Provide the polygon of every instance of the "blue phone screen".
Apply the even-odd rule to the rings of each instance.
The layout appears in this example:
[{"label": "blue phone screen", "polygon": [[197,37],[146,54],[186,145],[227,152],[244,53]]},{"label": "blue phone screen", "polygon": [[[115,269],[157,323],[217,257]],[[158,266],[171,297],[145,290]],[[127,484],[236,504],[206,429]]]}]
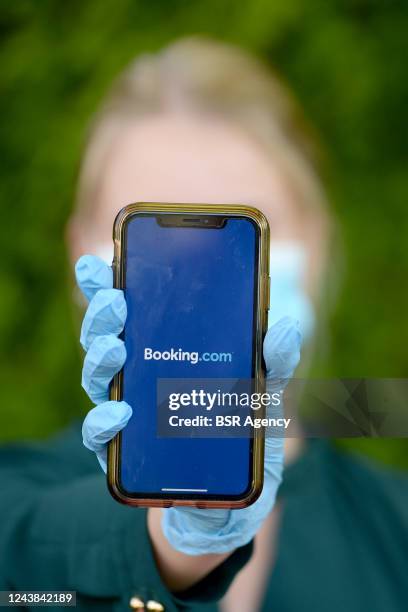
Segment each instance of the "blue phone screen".
[{"label": "blue phone screen", "polygon": [[[122,434],[120,462],[120,479],[122,488],[131,494],[164,495],[173,491],[225,497],[244,495],[252,481],[251,439],[247,437],[227,438],[161,438],[157,436],[157,413],[156,398],[157,378],[233,378],[250,379],[253,374],[253,333],[255,311],[254,296],[256,277],[257,228],[249,219],[228,217],[224,226],[219,228],[161,226],[154,216],[135,215],[128,223],[126,238],[125,291],[128,313],[124,335],[127,357],[123,372],[123,399],[132,406],[133,414]],[[225,353],[231,356],[227,361],[145,359],[155,351],[157,355],[172,349],[201,354]]]}]

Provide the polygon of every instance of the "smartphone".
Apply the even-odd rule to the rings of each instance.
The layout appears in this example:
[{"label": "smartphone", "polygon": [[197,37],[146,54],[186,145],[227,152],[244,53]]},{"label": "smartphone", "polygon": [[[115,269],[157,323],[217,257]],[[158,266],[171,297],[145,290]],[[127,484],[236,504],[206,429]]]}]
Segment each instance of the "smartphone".
[{"label": "smartphone", "polygon": [[262,354],[263,340],[266,331],[269,294],[269,228],[265,216],[257,209],[243,205],[138,203],[126,206],[119,213],[114,224],[114,286],[124,291],[128,313],[123,335],[127,353],[126,363],[111,385],[111,399],[124,400],[132,406],[133,414],[127,425],[110,443],[108,451],[108,484],[111,494],[120,502],[135,506],[167,507],[174,505],[208,508],[241,508],[252,504],[262,491],[264,442],[262,429],[243,437],[187,437],[174,438],[159,436],[157,430],[156,394],[158,381],[162,379],[252,379],[258,391],[263,388],[264,370]]}]

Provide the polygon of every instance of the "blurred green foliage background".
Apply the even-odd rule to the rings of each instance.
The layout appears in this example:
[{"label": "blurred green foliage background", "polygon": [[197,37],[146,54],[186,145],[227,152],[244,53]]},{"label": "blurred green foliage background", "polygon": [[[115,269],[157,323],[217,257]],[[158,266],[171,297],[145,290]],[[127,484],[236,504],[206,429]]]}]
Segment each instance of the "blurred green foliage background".
[{"label": "blurred green foliage background", "polygon": [[[84,412],[90,406],[80,387],[81,356],[71,300],[73,283],[64,245],[64,229],[73,201],[76,175],[85,131],[89,119],[114,76],[140,51],[153,50],[182,35],[200,33],[237,43],[268,59],[288,81],[321,136],[328,155],[326,186],[342,230],[346,259],[345,279],[330,326],[332,340],[329,355],[317,359],[314,370],[321,375],[398,377],[407,375],[408,252],[407,247],[408,225],[407,124],[408,80],[406,74],[408,6],[405,0],[288,0],[276,3],[269,0],[154,0],[69,0],[21,1],[1,4],[0,13],[1,43],[0,68],[0,155],[1,227],[0,324],[2,391],[0,418],[1,440],[45,436]],[[375,441],[347,441],[347,447],[357,448],[393,464],[408,467],[406,440]]]}]

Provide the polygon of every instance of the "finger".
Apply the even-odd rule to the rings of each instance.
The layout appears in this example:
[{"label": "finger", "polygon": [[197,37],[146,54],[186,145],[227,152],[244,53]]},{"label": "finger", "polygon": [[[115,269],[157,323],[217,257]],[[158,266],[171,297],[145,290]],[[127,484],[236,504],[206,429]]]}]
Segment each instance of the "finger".
[{"label": "finger", "polygon": [[117,289],[100,289],[95,295],[90,302],[83,321],[81,331],[80,342],[86,352],[96,337],[110,334],[118,336],[123,329],[126,320],[127,310],[125,299],[122,291]]},{"label": "finger", "polygon": [[290,317],[284,317],[271,327],[268,331],[264,341],[264,357],[267,370],[267,381],[271,382],[276,381],[278,382],[283,381],[283,385],[292,377],[300,359],[300,351],[302,339],[298,322],[294,319]]},{"label": "finger", "polygon": [[113,287],[113,275],[112,268],[106,264],[103,260],[98,257],[91,255],[85,255],[80,257],[75,266],[75,272],[77,283],[82,292],[88,300],[91,300],[100,289],[108,289]]},{"label": "finger", "polygon": [[90,346],[85,358],[82,373],[82,385],[90,398],[95,404],[99,404],[108,400],[109,392],[109,385],[114,375],[119,372],[126,360],[126,350],[123,341],[112,335],[106,335],[96,337]]},{"label": "finger", "polygon": [[106,446],[127,424],[132,414],[132,408],[125,402],[109,401],[98,405],[87,414],[82,427],[82,434],[84,446],[97,454],[101,466],[106,472]]}]

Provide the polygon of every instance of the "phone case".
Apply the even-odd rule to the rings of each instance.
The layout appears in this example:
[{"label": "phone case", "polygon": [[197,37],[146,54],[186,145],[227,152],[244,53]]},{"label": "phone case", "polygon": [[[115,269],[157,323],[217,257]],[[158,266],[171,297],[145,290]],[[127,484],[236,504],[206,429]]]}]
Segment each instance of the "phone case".
[{"label": "phone case", "polygon": [[[257,224],[259,231],[258,260],[258,276],[257,289],[258,309],[256,317],[255,358],[255,391],[260,392],[264,391],[263,350],[263,341],[267,328],[267,321],[269,305],[269,224],[264,214],[254,207],[238,204],[211,204],[135,203],[126,206],[119,212],[115,220],[113,230],[114,252],[113,269],[114,287],[122,289],[124,285],[124,241],[126,226],[131,217],[138,214],[155,213],[219,215],[248,218]],[[264,459],[264,434],[262,429],[255,429],[253,436],[253,474],[252,485],[248,494],[240,500],[180,499],[135,498],[126,494],[119,485],[120,452],[121,436],[120,432],[108,445],[108,465],[107,478],[109,491],[116,500],[127,505],[142,507],[158,507],[185,506],[203,508],[243,508],[253,503],[261,493],[263,485]],[[109,395],[112,400],[122,400],[122,371],[113,378]]]}]

